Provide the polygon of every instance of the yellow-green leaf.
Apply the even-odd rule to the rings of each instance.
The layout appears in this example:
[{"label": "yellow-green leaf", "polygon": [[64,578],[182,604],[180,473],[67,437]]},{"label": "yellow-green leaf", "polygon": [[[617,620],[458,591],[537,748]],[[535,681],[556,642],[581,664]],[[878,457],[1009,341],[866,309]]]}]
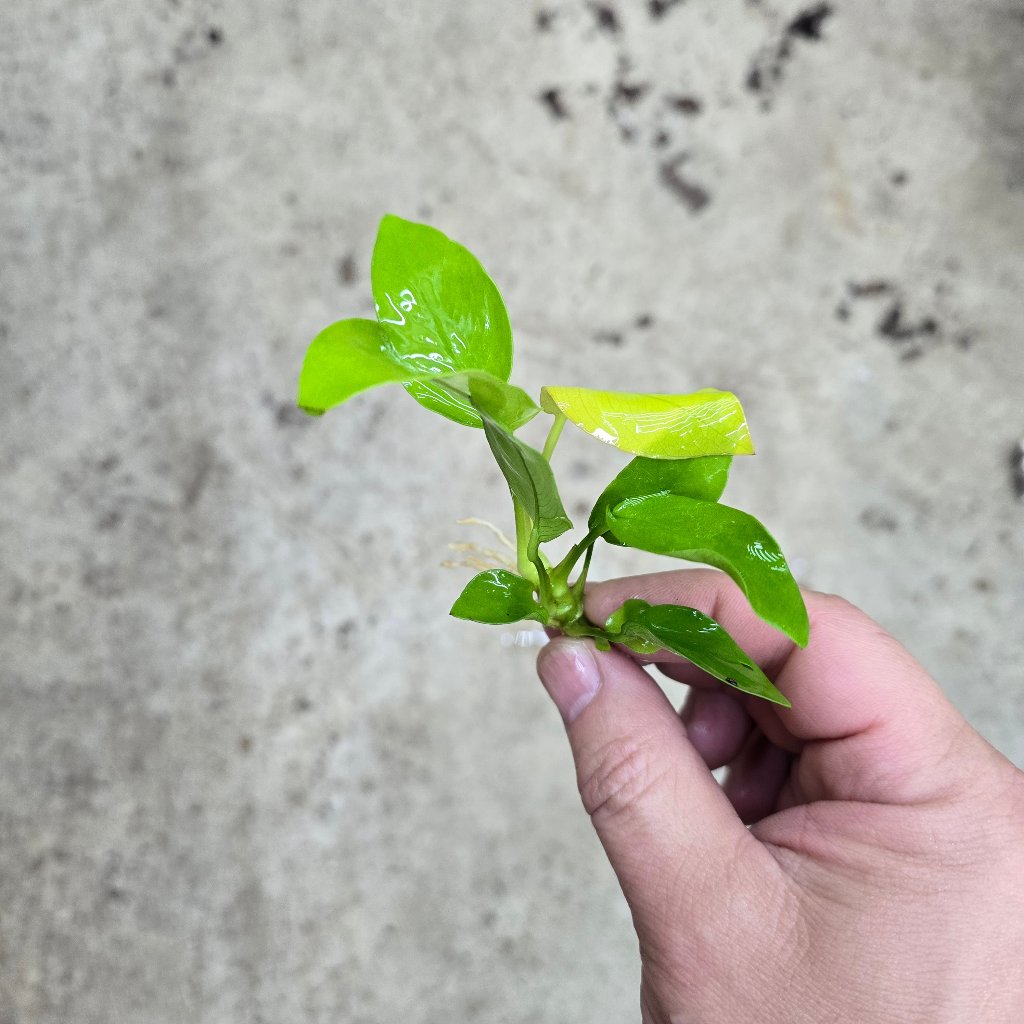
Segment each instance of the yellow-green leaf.
[{"label": "yellow-green leaf", "polygon": [[731,393],[710,389],[679,395],[637,394],[562,387],[544,387],[541,394],[541,407],[549,413],[563,415],[581,429],[602,441],[630,453],[656,459],[678,459],[708,456],[753,454],[754,450],[743,410],[738,399]]}]

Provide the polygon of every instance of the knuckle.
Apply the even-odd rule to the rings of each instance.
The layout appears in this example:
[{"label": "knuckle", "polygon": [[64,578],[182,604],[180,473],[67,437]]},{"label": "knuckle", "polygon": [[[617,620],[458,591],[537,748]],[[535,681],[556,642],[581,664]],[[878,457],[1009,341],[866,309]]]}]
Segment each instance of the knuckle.
[{"label": "knuckle", "polygon": [[657,768],[658,760],[650,741],[636,738],[621,738],[609,742],[596,753],[587,769],[580,774],[579,788],[585,809],[595,823],[614,817],[629,809],[637,807],[658,784],[664,773]]}]

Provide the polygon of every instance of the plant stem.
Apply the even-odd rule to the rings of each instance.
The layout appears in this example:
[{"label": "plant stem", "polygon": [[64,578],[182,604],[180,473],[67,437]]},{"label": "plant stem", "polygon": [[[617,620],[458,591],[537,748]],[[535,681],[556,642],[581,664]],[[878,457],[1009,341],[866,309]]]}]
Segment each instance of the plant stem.
[{"label": "plant stem", "polygon": [[587,547],[582,568],[579,576],[573,585],[573,593],[577,600],[582,604],[583,594],[594,548],[593,544]]},{"label": "plant stem", "polygon": [[586,565],[588,569],[591,552],[595,543],[603,534],[607,532],[607,528],[598,528],[594,527],[580,542],[573,546],[559,565],[555,568],[554,573],[567,581],[569,574],[581,556],[586,554],[587,558]]},{"label": "plant stem", "polygon": [[520,574],[535,585],[539,587],[540,582],[538,569],[530,559],[529,543],[532,526],[526,511],[513,495],[516,537],[517,567]]},{"label": "plant stem", "polygon": [[555,417],[554,421],[551,427],[542,452],[544,459],[549,462],[563,429],[567,419],[565,415],[560,412]]}]

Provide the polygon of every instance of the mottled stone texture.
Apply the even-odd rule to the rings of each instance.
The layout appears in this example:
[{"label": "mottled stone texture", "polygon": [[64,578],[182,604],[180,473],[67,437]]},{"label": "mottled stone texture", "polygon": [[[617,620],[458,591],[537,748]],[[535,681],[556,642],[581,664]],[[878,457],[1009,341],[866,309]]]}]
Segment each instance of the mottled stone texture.
[{"label": "mottled stone texture", "polygon": [[[1024,432],[1024,11],[1020,0],[574,2],[555,3],[178,0],[5,0],[0,18],[0,644],[0,1023],[5,1024],[213,1024],[635,1021],[637,966],[628,916],[578,803],[560,723],[534,679],[531,653],[499,644],[499,633],[445,618],[464,574],[438,568],[464,514],[509,521],[499,479],[479,438],[433,418],[398,391],[362,396],[344,413],[309,422],[291,407],[305,342],[332,318],[369,313],[368,254],[382,211],[430,220],[478,252],[506,295],[518,336],[518,381],[682,390],[716,384],[743,396],[761,454],[736,466],[729,498],[770,523],[806,584],[847,594],[908,643],[993,744],[1024,761],[1024,489],[1013,455]],[[579,434],[558,455],[568,509],[578,517],[618,461]],[[598,560],[605,574],[654,565],[613,552]]]}]

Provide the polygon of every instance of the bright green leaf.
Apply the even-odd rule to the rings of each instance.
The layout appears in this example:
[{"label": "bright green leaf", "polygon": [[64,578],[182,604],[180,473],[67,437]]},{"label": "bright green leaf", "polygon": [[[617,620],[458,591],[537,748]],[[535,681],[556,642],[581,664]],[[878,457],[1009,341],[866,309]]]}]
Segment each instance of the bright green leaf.
[{"label": "bright green leaf", "polygon": [[[300,374],[298,405],[311,414],[318,415],[366,389],[383,384],[429,380],[436,393],[443,396],[456,409],[479,407],[509,430],[515,430],[541,411],[526,392],[483,371],[472,370],[441,374],[413,370],[404,364],[395,361],[392,348],[387,344],[388,331],[373,320],[351,319],[335,323],[321,332],[310,345]],[[481,425],[480,416],[473,412],[476,427]]]},{"label": "bright green leaf", "polygon": [[[587,526],[592,530],[605,525],[607,510],[627,499],[670,493],[707,501],[718,501],[727,483],[731,461],[730,456],[710,456],[702,458],[679,460],[660,460],[636,457],[612,480],[595,504]],[[606,536],[613,543],[618,543],[613,536]]]},{"label": "bright green leaf", "polygon": [[646,653],[664,649],[680,655],[714,677],[742,691],[787,707],[792,705],[718,623],[697,609],[673,605],[652,605],[640,600],[631,600],[609,618],[606,628],[612,633],[621,633],[622,638],[612,635],[612,641],[622,642]]},{"label": "bright green leaf", "polygon": [[672,494],[660,494],[652,496],[628,499],[608,510],[606,521],[611,533],[624,545],[647,551],[712,565],[725,571],[742,589],[756,613],[803,647],[808,642],[809,624],[802,596],[777,543],[757,520],[745,513],[731,507]]},{"label": "bright green leaf", "polygon": [[299,407],[314,415],[318,415],[364,390],[385,383],[401,383],[410,371],[386,355],[384,331],[377,322],[364,319],[347,319],[330,325],[318,334],[308,348],[300,374],[298,400]]},{"label": "bright green leaf", "polygon": [[504,569],[492,569],[480,573],[469,582],[451,609],[451,616],[489,624],[509,624],[528,619],[534,619],[542,623],[547,623],[547,611],[535,601],[533,585],[524,578]]},{"label": "bright green leaf", "polygon": [[505,382],[483,371],[464,371],[451,376],[446,376],[438,379],[437,387],[444,392],[455,396],[473,411],[477,426],[482,426],[480,415],[486,415],[509,431],[514,431],[540,413],[540,408],[525,391],[518,387]]},{"label": "bright green leaf", "polygon": [[519,502],[532,522],[538,543],[543,543],[558,537],[572,527],[561,502],[551,468],[540,452],[525,444],[485,414],[483,418],[484,431],[491,450],[514,498]]},{"label": "bright green leaf", "polygon": [[561,413],[587,433],[624,451],[654,459],[681,459],[707,456],[754,454],[743,408],[734,394],[711,389],[680,395],[652,395],[600,391],[580,388],[546,387],[541,392],[541,408],[552,414]]},{"label": "bright green leaf", "polygon": [[[507,381],[512,367],[512,333],[501,295],[476,258],[469,251],[434,228],[389,215],[381,221],[372,259],[371,273],[373,294],[379,322],[385,327],[393,360],[424,374],[480,369],[503,381]],[[480,426],[470,404],[431,383],[407,383],[406,388],[422,405],[465,425]]]}]

